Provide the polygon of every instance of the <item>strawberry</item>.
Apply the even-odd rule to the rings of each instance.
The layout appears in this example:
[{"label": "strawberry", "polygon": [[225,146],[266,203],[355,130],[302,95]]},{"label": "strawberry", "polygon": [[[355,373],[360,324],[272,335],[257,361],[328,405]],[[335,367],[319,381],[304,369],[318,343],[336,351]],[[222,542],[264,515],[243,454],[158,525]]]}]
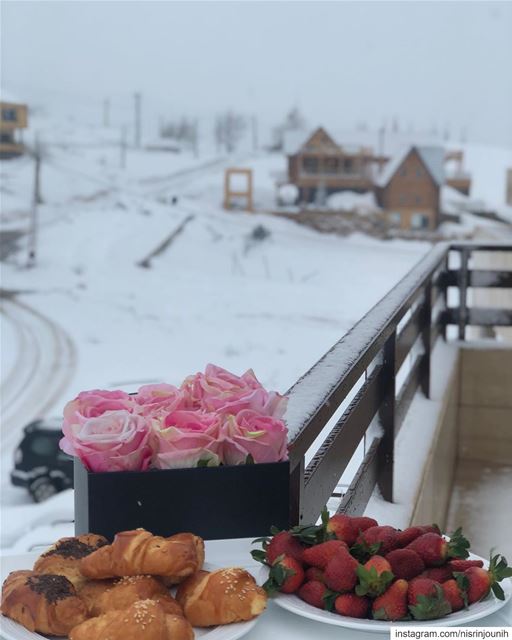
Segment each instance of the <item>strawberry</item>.
[{"label": "strawberry", "polygon": [[448,565],[444,565],[440,567],[434,567],[427,569],[421,573],[420,577],[424,578],[428,578],[437,582],[441,584],[453,578],[453,573]]},{"label": "strawberry", "polygon": [[415,578],[409,584],[408,599],[410,612],[416,620],[427,620],[440,618],[452,612],[451,605],[445,597],[443,590],[440,584],[428,578]]},{"label": "strawberry", "polygon": [[324,598],[329,592],[324,583],[313,580],[304,583],[300,588],[297,594],[300,599],[313,606],[324,610],[326,605]]},{"label": "strawberry", "polygon": [[272,566],[278,556],[283,555],[294,558],[300,562],[302,561],[303,547],[297,538],[295,538],[289,531],[281,531],[271,538],[265,550],[266,552],[266,563]]},{"label": "strawberry", "polygon": [[407,616],[408,612],[407,603],[408,584],[406,580],[400,579],[395,582],[381,595],[374,600],[372,607],[373,618],[377,620],[387,620],[391,621],[400,620]]},{"label": "strawberry", "polygon": [[304,550],[302,556],[304,563],[324,570],[330,559],[341,550],[347,551],[347,546],[342,540],[331,540],[308,548]]},{"label": "strawberry", "polygon": [[[479,601],[487,595],[492,590],[495,596],[500,600],[504,600],[505,596],[502,587],[497,583],[508,577],[512,577],[512,568],[508,567],[506,559],[499,554],[491,556],[488,570],[483,568],[474,566],[466,569],[462,575],[467,578],[467,586],[468,601],[470,604]],[[459,580],[460,573],[455,572],[455,577]]]},{"label": "strawberry", "polygon": [[452,578],[453,579],[448,580],[441,585],[444,595],[444,596],[449,603],[453,612],[457,611],[467,606],[467,594],[459,586],[456,580]]},{"label": "strawberry", "polygon": [[338,596],[335,601],[334,605],[335,611],[341,615],[356,618],[363,618],[367,617],[370,604],[370,599],[363,596],[359,596],[353,593],[346,593]]},{"label": "strawberry", "polygon": [[358,531],[353,523],[352,518],[343,514],[337,514],[331,517],[330,517],[326,525],[326,530],[327,534],[334,535],[336,539],[342,540],[350,546],[355,543],[358,533]]},{"label": "strawberry", "polygon": [[461,558],[467,558],[469,554],[467,550],[469,547],[469,543],[463,535],[460,527],[453,533],[449,542],[440,535],[436,533],[426,533],[421,535],[408,545],[407,548],[412,549],[420,555],[427,566],[435,566],[444,564],[450,557]]},{"label": "strawberry", "polygon": [[284,593],[293,593],[299,589],[305,579],[304,571],[301,564],[294,558],[282,555],[284,556],[278,556],[272,565],[269,572],[269,576],[263,587],[268,595],[273,595],[276,591],[280,591]]},{"label": "strawberry", "polygon": [[416,552],[411,549],[397,549],[387,553],[386,558],[391,566],[391,570],[395,577],[398,578],[409,580],[419,575],[425,569],[425,565],[421,557]]},{"label": "strawberry", "polygon": [[376,555],[366,562],[364,566],[359,565],[356,570],[359,583],[355,589],[356,594],[360,596],[367,595],[371,597],[375,597],[381,595],[387,588],[394,578],[390,564],[384,557]]},{"label": "strawberry", "polygon": [[483,567],[484,565],[483,560],[459,560],[455,559],[457,560],[452,560],[448,562],[448,566],[452,572],[463,572],[467,569],[474,566],[477,567]]},{"label": "strawberry", "polygon": [[394,528],[390,526],[375,526],[367,529],[360,534],[357,539],[357,544],[364,544],[370,547],[379,543],[379,547],[373,553],[379,553],[384,555],[397,547],[397,537],[398,531]]},{"label": "strawberry", "polygon": [[357,570],[359,563],[352,557],[348,551],[340,551],[330,559],[325,570],[325,584],[334,591],[341,592],[345,592],[353,590],[357,582]]},{"label": "strawberry", "polygon": [[413,526],[405,529],[397,534],[397,542],[399,548],[405,547],[418,537],[426,533],[432,532],[440,534],[439,526],[435,525],[423,525],[421,526]]},{"label": "strawberry", "polygon": [[305,580],[310,581],[315,580],[313,581],[325,582],[324,572],[320,569],[316,567],[309,567],[305,572]]},{"label": "strawberry", "polygon": [[358,533],[362,532],[368,529],[368,528],[378,526],[378,522],[374,519],[369,517],[363,516],[358,517],[351,517],[352,523]]}]

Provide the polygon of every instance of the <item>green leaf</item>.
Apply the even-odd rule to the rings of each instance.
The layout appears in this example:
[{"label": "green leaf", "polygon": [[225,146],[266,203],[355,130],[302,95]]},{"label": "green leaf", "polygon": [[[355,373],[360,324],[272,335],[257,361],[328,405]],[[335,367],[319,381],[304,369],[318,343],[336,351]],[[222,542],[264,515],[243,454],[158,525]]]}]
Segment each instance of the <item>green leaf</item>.
[{"label": "green leaf", "polygon": [[276,527],[273,524],[270,528],[270,532],[273,537],[282,531]]},{"label": "green leaf", "polygon": [[427,620],[440,618],[452,612],[451,606],[444,596],[444,592],[439,584],[435,584],[435,595],[418,595],[416,605],[410,605],[409,609],[413,616],[417,620]]},{"label": "green leaf", "polygon": [[267,564],[266,559],[266,555],[265,551],[261,550],[251,550],[251,555],[254,560],[263,564]]},{"label": "green leaf", "polygon": [[495,596],[500,600],[505,600],[505,595],[503,590],[501,586],[496,582],[494,582],[491,586],[491,588]]},{"label": "green leaf", "polygon": [[376,597],[384,593],[394,578],[394,574],[389,571],[385,571],[379,574],[376,568],[373,566],[368,569],[360,565],[355,569],[360,583],[356,586],[355,591],[358,596],[362,596],[367,595],[371,597]]},{"label": "green leaf", "polygon": [[339,593],[326,589],[326,591],[323,596],[322,598],[325,604],[325,609],[328,611],[334,611],[336,598],[340,595]]},{"label": "green leaf", "polygon": [[448,543],[448,556],[456,558],[469,558],[469,552],[470,542],[463,536],[461,526],[450,536],[450,540]]},{"label": "green leaf", "polygon": [[328,524],[330,517],[329,511],[325,505],[321,512],[321,520],[322,524],[324,527]]},{"label": "green leaf", "polygon": [[263,545],[268,544],[268,543],[270,539],[268,536],[263,536],[265,537],[260,537],[255,539],[250,543],[253,544],[257,544],[262,543]]},{"label": "green leaf", "polygon": [[382,542],[378,542],[368,545],[364,540],[359,543],[355,543],[349,550],[352,556],[356,558],[362,565],[372,556],[377,554],[381,546]]},{"label": "green leaf", "polygon": [[468,598],[469,580],[465,573],[461,572],[453,572],[452,576],[453,575],[456,581],[459,588],[460,594],[464,602],[464,606],[466,609],[469,607]]}]

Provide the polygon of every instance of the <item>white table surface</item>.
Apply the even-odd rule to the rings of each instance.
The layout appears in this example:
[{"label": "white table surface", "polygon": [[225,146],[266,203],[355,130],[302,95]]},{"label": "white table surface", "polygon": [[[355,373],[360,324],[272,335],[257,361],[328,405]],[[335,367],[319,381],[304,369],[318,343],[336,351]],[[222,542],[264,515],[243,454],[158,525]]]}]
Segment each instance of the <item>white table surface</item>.
[{"label": "white table surface", "polygon": [[[331,640],[377,640],[388,635],[364,632],[338,626],[329,625],[298,616],[279,607],[270,600],[268,607],[251,631],[244,636],[244,640],[294,640],[298,639]],[[247,569],[256,576],[259,572],[261,565],[253,560],[250,554],[252,548],[251,544],[252,538],[212,541],[206,541],[206,561],[210,564],[227,567],[232,566],[240,566]],[[512,601],[496,613],[464,626],[495,627],[512,627]],[[18,568],[30,568],[37,554],[31,553],[31,560],[27,563],[26,559],[28,555],[13,557],[11,561],[25,559],[25,565]]]},{"label": "white table surface", "polygon": [[[329,625],[298,616],[279,607],[270,600],[267,610],[261,617],[257,624],[248,634],[244,636],[244,640],[286,640],[305,639],[312,640],[377,640],[388,635],[364,632],[338,626]],[[206,557],[209,562],[220,565],[243,566],[256,576],[259,572],[261,565],[253,561],[249,551],[260,546],[251,546],[251,539],[232,539],[234,540],[206,541]],[[464,626],[471,627],[512,627],[512,600],[496,613]]]}]

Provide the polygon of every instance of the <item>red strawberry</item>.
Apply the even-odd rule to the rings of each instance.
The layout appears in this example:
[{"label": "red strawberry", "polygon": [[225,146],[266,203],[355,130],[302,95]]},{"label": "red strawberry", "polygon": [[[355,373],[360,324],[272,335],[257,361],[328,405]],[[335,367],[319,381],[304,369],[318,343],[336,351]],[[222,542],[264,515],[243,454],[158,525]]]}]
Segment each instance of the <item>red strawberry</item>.
[{"label": "red strawberry", "polygon": [[324,569],[331,558],[341,550],[347,551],[347,546],[342,540],[332,540],[304,549],[302,558],[303,558],[304,563],[322,569]]},{"label": "red strawberry", "polygon": [[416,552],[411,549],[397,549],[387,553],[386,558],[391,566],[391,570],[395,577],[398,578],[409,580],[419,575],[425,569],[425,565],[421,557]]},{"label": "red strawberry", "polygon": [[394,528],[390,526],[375,526],[367,529],[358,536],[357,543],[366,545],[371,548],[374,545],[380,545],[372,552],[384,555],[397,547],[397,537],[398,531]]},{"label": "red strawberry", "polygon": [[279,556],[272,565],[269,572],[269,576],[263,587],[269,596],[279,590],[284,593],[293,593],[299,589],[303,582],[305,575],[301,564],[294,558],[286,556]]},{"label": "red strawberry", "polygon": [[440,534],[439,526],[438,528],[437,525],[423,525],[419,526],[413,526],[406,529],[398,533],[397,538],[398,547],[405,547],[418,537],[426,533],[432,532]]},{"label": "red strawberry", "polygon": [[410,611],[415,619],[420,620],[427,620],[440,618],[451,613],[452,609],[450,604],[444,595],[443,590],[440,584],[428,578],[415,578],[409,584],[408,599]]},{"label": "red strawberry", "polygon": [[468,551],[469,543],[463,535],[460,528],[453,533],[449,542],[437,533],[427,533],[420,536],[406,547],[412,549],[420,555],[427,566],[435,566],[444,564],[449,557],[465,558],[469,555]]},{"label": "red strawberry", "polygon": [[327,523],[326,528],[327,533],[332,534],[338,539],[346,542],[350,547],[356,540],[358,532],[354,525],[351,517],[343,514],[337,514],[331,517],[330,517]]},{"label": "red strawberry", "polygon": [[316,581],[323,582],[325,581],[324,572],[320,569],[316,567],[309,567],[305,572],[305,581]]},{"label": "red strawberry", "polygon": [[345,592],[353,590],[357,582],[357,570],[359,563],[352,557],[348,551],[340,551],[334,555],[328,563],[325,572],[325,584],[334,591],[341,592]]},{"label": "red strawberry", "polygon": [[334,605],[336,612],[344,616],[356,618],[363,618],[367,617],[370,604],[370,600],[366,597],[362,597],[352,593],[348,593],[337,596]]},{"label": "red strawberry", "polygon": [[274,563],[278,556],[285,555],[294,558],[300,562],[302,561],[303,547],[297,538],[287,531],[281,531],[271,538],[266,548],[266,561],[270,566]]},{"label": "red strawberry", "polygon": [[466,593],[461,590],[456,580],[452,578],[441,585],[444,595],[446,599],[450,604],[452,612],[458,611],[466,606],[467,598]]},{"label": "red strawberry", "polygon": [[453,578],[453,573],[448,565],[442,565],[444,566],[430,568],[426,570],[421,573],[420,577],[430,579],[435,581],[441,584]]},{"label": "red strawberry", "polygon": [[[490,559],[488,570],[474,566],[469,568],[462,574],[467,580],[467,585],[468,602],[471,604],[480,600],[486,596],[491,589],[495,595],[499,600],[504,600],[505,596],[502,588],[498,583],[505,578],[512,576],[512,568],[508,567],[506,559],[498,554]],[[459,581],[460,573],[455,572],[455,576]]]},{"label": "red strawberry", "polygon": [[406,580],[400,579],[395,582],[381,595],[374,600],[372,607],[373,618],[377,620],[386,620],[393,621],[403,619],[408,613],[407,600],[408,584]]},{"label": "red strawberry", "polygon": [[325,609],[325,605],[324,596],[329,593],[324,583],[312,580],[304,583],[300,588],[297,594],[300,599],[313,606],[321,609]]},{"label": "red strawberry", "polygon": [[394,578],[390,564],[383,556],[374,556],[363,565],[357,566],[357,574],[359,582],[355,590],[357,595],[362,596],[367,595],[371,597],[375,597],[381,595],[388,587]]},{"label": "red strawberry", "polygon": [[448,562],[448,566],[452,572],[463,572],[467,569],[474,566],[477,567],[483,567],[484,565],[483,560],[459,560],[455,559],[457,560],[452,560]]},{"label": "red strawberry", "polygon": [[355,528],[358,533],[367,530],[368,528],[378,526],[378,522],[374,519],[366,516],[362,516],[360,517],[352,517],[352,522]]}]

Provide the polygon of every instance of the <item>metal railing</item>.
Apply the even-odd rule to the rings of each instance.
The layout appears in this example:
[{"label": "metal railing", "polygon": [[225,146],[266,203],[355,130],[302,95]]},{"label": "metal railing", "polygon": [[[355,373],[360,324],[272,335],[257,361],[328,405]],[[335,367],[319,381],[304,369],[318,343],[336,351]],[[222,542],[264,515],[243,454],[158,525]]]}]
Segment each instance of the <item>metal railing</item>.
[{"label": "metal railing", "polygon": [[[473,252],[506,252],[512,256],[512,244],[455,244],[443,243],[437,245],[290,389],[287,419],[290,436],[290,524],[316,521],[322,508],[331,497],[349,463],[377,416],[381,433],[373,439],[338,508],[338,512],[362,514],[376,485],[385,500],[393,502],[394,441],[418,387],[426,397],[430,396],[431,352],[439,337],[447,338],[448,326],[457,326],[456,336],[464,341],[467,326],[491,327],[512,325],[512,309],[478,308],[468,306],[468,289],[472,287],[512,288],[512,271],[473,270],[469,267]],[[307,465],[305,456],[320,436],[321,444]],[[454,307],[448,304],[450,287],[458,291],[458,302]],[[459,265],[452,268],[453,255],[459,255]],[[399,370],[403,381],[399,388],[396,380]],[[339,410],[340,414],[331,427],[330,422]]]}]

